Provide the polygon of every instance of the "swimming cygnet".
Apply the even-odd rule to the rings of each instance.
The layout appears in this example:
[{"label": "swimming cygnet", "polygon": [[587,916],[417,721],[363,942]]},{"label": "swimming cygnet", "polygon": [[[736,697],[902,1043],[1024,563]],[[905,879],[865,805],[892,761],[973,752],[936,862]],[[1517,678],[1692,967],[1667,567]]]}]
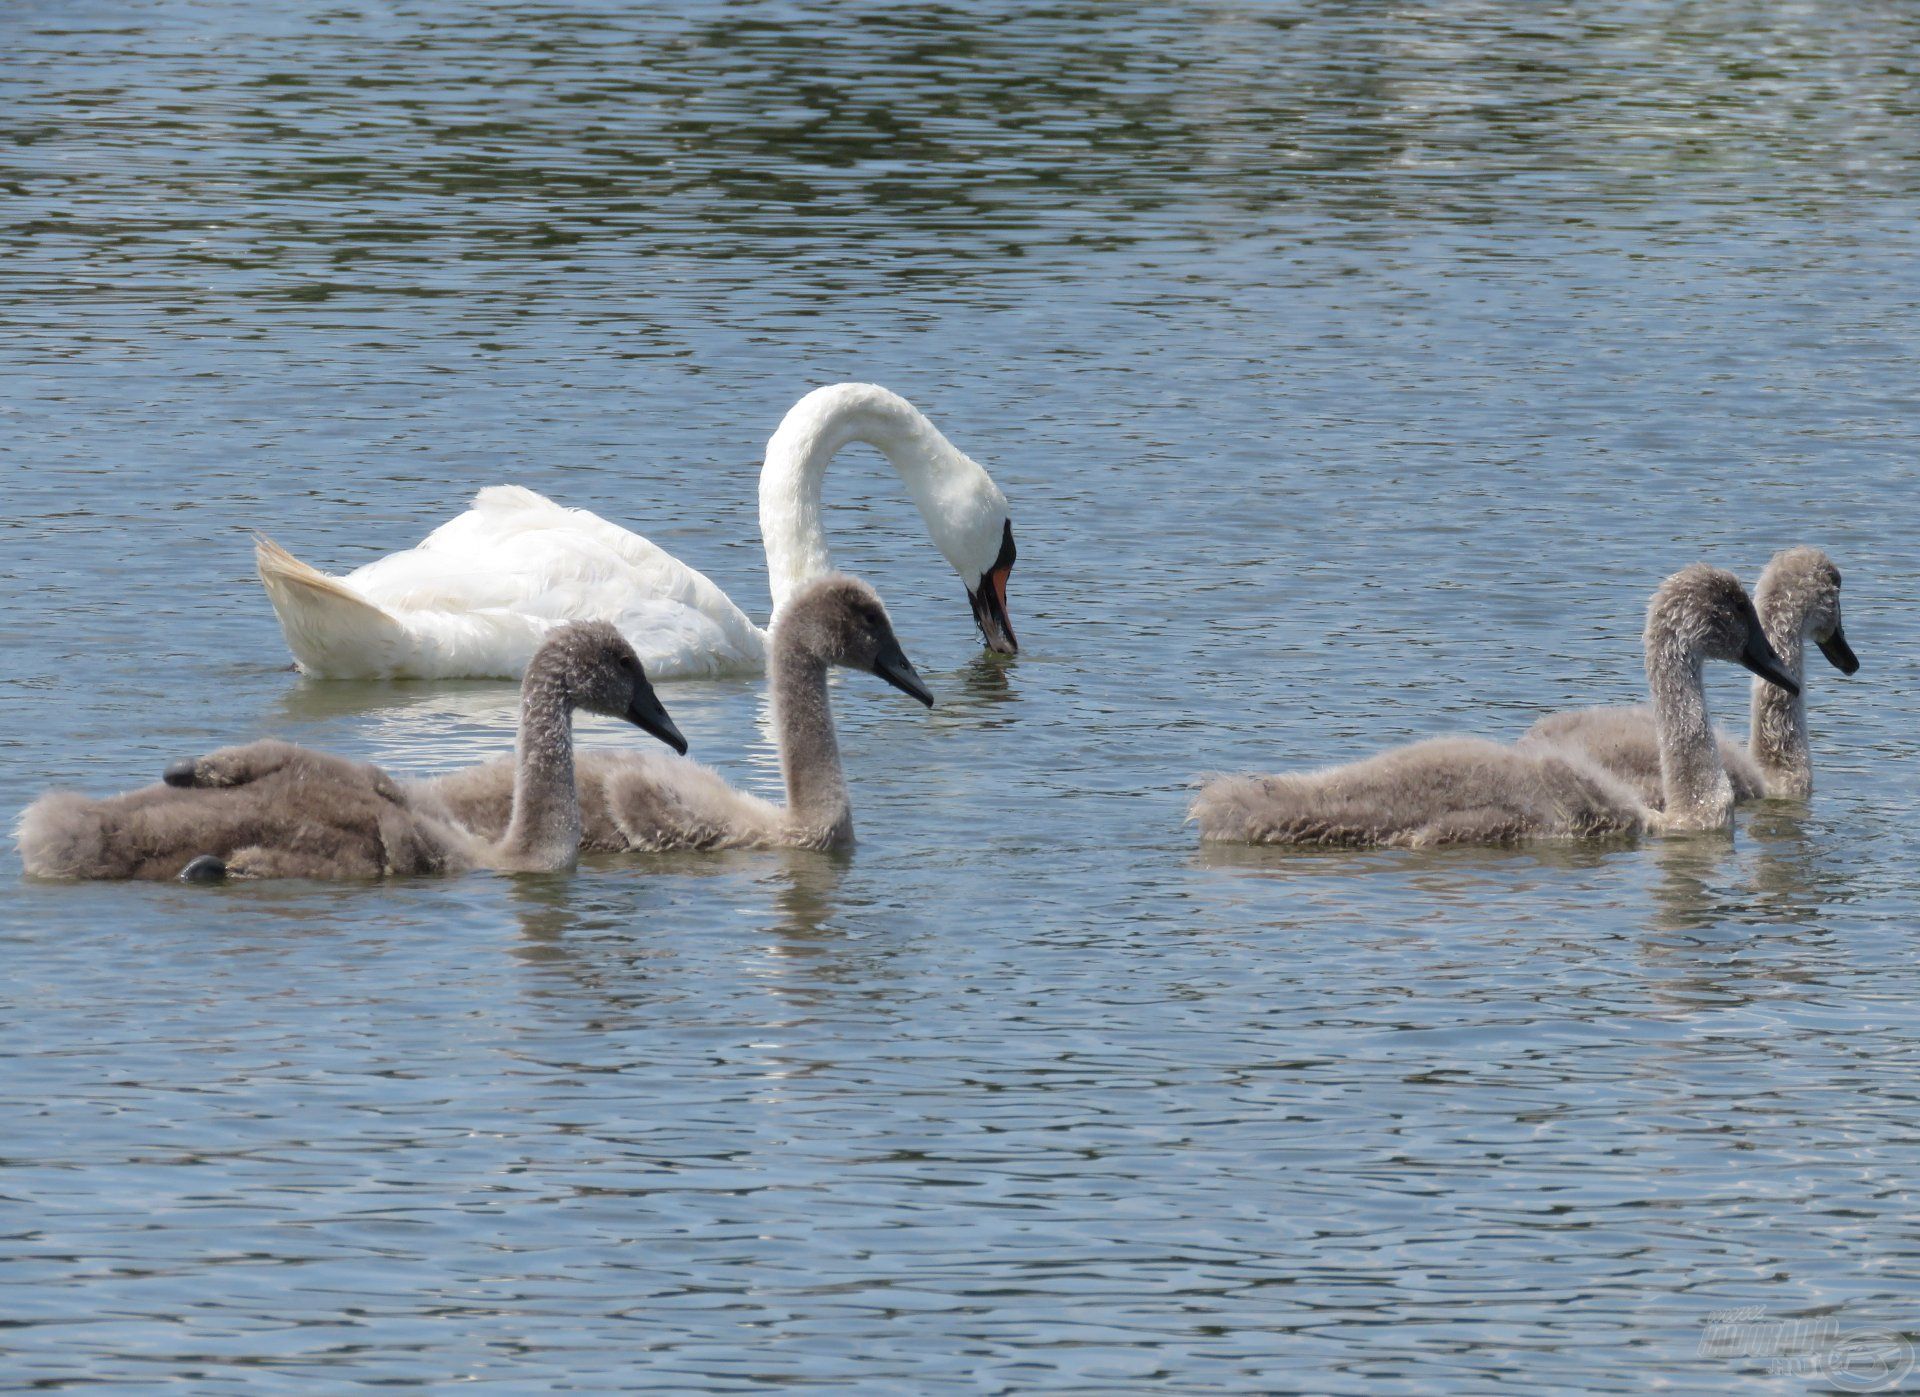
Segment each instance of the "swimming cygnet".
[{"label": "swimming cygnet", "polygon": [[82,879],[371,878],[387,875],[445,873],[478,866],[509,871],[548,871],[571,867],[579,852],[581,820],[573,767],[572,712],[577,708],[627,719],[683,753],[686,744],[656,697],[632,649],[610,624],[571,624],[553,631],[534,656],[525,675],[507,821],[496,839],[480,837],[412,798],[407,788],[374,766],[278,741],[255,742],[173,764],[161,784],[100,800],[61,790],[44,795],[24,812],[15,831],[25,868],[33,876]]},{"label": "swimming cygnet", "polygon": [[1206,784],[1190,809],[1204,840],[1268,844],[1370,846],[1509,842],[1719,828],[1730,822],[1733,798],[1706,716],[1700,666],[1706,658],[1736,662],[1791,692],[1798,688],[1767,640],[1753,606],[1734,575],[1696,563],[1666,579],[1649,604],[1644,636],[1646,664],[1658,733],[1667,809],[1653,811],[1627,786],[1580,752],[1545,741],[1506,745],[1476,738],[1434,738],[1343,766],[1296,774],[1224,777]]},{"label": "swimming cygnet", "polygon": [[[772,631],[771,676],[774,717],[788,798],[784,807],[732,787],[717,773],[692,761],[649,752],[583,753],[578,772],[585,825],[583,848],[589,852],[691,850],[781,847],[834,848],[853,842],[852,812],[828,697],[827,671],[835,664],[872,673],[929,707],[934,701],[901,648],[884,606],[871,587],[848,576],[830,575],[805,584],[784,607]],[[500,829],[506,818],[506,774],[497,762],[423,783],[415,791],[417,801],[478,832]]]}]

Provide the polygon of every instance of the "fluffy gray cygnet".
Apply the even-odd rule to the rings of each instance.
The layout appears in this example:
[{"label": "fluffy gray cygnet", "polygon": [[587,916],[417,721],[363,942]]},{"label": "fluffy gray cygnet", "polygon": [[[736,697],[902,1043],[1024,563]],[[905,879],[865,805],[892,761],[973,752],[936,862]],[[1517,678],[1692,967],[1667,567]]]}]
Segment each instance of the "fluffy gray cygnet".
[{"label": "fluffy gray cygnet", "polygon": [[1650,809],[1628,786],[1578,750],[1543,741],[1511,745],[1473,738],[1441,738],[1417,743],[1347,765],[1298,774],[1223,777],[1206,784],[1191,808],[1203,840],[1266,844],[1368,846],[1497,843],[1720,828],[1731,822],[1732,794],[1706,714],[1700,665],[1707,659],[1737,662],[1791,693],[1798,687],[1770,646],[1751,602],[1733,574],[1696,563],[1666,579],[1649,604],[1644,640],[1665,796],[1665,811]]},{"label": "fluffy gray cygnet", "polygon": [[[872,673],[929,707],[934,701],[901,648],[883,604],[870,586],[848,576],[830,575],[807,583],[790,598],[773,627],[770,666],[773,708],[788,799],[784,807],[731,787],[719,774],[690,760],[648,752],[583,753],[577,767],[584,821],[583,849],[589,852],[695,850],[784,847],[828,849],[853,843],[852,812],[829,702],[827,676],[834,664]],[[495,762],[421,783],[411,790],[416,803],[479,833],[503,829],[507,816],[508,772]]]},{"label": "fluffy gray cygnet", "polygon": [[[1840,571],[1822,550],[1804,546],[1777,552],[1763,573],[1753,597],[1765,631],[1786,672],[1802,685],[1806,642],[1811,639],[1828,661],[1845,676],[1861,667],[1842,629]],[[1744,748],[1721,733],[1717,740],[1737,803],[1769,797],[1805,799],[1813,787],[1804,693],[1790,693],[1758,676],[1752,683],[1750,740]],[[1548,740],[1582,752],[1631,787],[1646,805],[1661,810],[1665,802],[1655,716],[1649,705],[1585,709],[1551,714],[1537,721],[1522,740]]]},{"label": "fluffy gray cygnet", "polygon": [[445,873],[479,867],[510,871],[551,871],[572,866],[580,846],[581,816],[574,780],[572,714],[576,708],[627,719],[684,753],[686,744],[661,705],[631,648],[609,623],[581,623],[558,628],[539,647],[524,676],[516,758],[510,766],[509,814],[496,838],[483,838],[424,805],[377,767],[274,740],[228,748],[170,766],[162,784],[99,800],[60,790],[45,794],[24,812],[15,831],[26,872],[35,876],[78,879],[373,878],[390,875]]}]

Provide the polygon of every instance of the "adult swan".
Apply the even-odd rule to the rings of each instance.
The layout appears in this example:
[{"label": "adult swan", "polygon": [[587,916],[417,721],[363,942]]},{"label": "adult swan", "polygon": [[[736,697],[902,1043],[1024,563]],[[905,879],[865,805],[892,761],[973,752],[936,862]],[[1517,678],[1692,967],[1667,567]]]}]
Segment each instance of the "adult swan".
[{"label": "adult swan", "polygon": [[[769,638],[708,578],[642,537],[583,509],[566,508],[522,487],[481,489],[469,510],[435,530],[415,548],[379,559],[341,578],[320,573],[263,537],[255,549],[259,574],[301,671],[323,678],[517,678],[550,629],[569,621],[602,620],[617,626],[655,679],[763,671]],[[982,467],[956,448],[908,401],[874,384],[838,384],[811,391],[788,412],[768,444],[760,482],[760,521],[775,616],[802,585],[833,570],[822,523],[822,480],[827,465],[845,445],[864,441],[884,454],[905,482],[936,545],[965,583],[975,619],[991,651],[1017,651],[1005,594],[1016,551],[1005,496]]]}]

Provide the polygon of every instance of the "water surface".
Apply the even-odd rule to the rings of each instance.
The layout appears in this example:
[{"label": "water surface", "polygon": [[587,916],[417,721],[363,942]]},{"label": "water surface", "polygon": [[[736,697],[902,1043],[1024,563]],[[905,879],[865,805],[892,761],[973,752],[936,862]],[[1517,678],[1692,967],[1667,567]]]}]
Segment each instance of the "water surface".
[{"label": "water surface", "polygon": [[[1897,1332],[1920,1327],[1917,918],[1914,381],[1920,338],[1918,20],[1893,4],[1254,5],[674,6],[140,4],[86,0],[1,15],[0,286],[0,812],[55,782],[118,790],[218,741],[277,734],[424,773],[504,749],[514,708],[507,685],[314,685],[295,676],[250,568],[249,529],[339,572],[414,541],[484,484],[518,482],[640,528],[764,614],[753,496],[760,449],[789,402],[817,383],[872,378],[909,396],[991,471],[1015,503],[1017,660],[982,655],[962,595],[879,456],[848,451],[828,483],[838,562],[876,582],[941,703],[931,714],[857,675],[835,690],[862,841],[851,859],[765,855],[594,862],[572,877],[224,889],[36,885],[0,854],[0,1375],[7,1383],[301,1392],[377,1384],[542,1389],[1141,1390],[1804,1392],[1808,1380],[1700,1349],[1710,1316],[1732,1308]],[[1517,734],[1544,708],[1634,698],[1643,600],[1664,573],[1702,557],[1753,578],[1775,547],[1806,541],[1840,561],[1860,675],[1810,674],[1818,795],[1744,816],[1734,836],[1582,850],[1351,855],[1197,850],[1182,810],[1197,772],[1329,762],[1441,731]],[[777,784],[757,682],[666,688],[697,754],[757,790]],[[1744,731],[1744,675],[1712,674],[1715,712]]]}]

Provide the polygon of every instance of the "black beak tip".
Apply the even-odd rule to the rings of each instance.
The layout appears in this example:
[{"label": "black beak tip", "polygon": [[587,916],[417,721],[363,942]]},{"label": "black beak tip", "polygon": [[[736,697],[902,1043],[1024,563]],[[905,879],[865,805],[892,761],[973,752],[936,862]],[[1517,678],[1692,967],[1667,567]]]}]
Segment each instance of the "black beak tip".
[{"label": "black beak tip", "polygon": [[1009,619],[990,592],[984,587],[979,591],[969,591],[968,595],[973,615],[986,647],[992,653],[1011,655],[1018,654],[1019,647]]},{"label": "black beak tip", "polygon": [[1801,691],[1801,687],[1770,654],[1756,654],[1750,653],[1739,658],[1740,665],[1759,678],[1791,695],[1797,696]]},{"label": "black beak tip", "polygon": [[891,656],[883,655],[873,665],[872,672],[886,683],[916,700],[929,709],[935,705],[934,696],[919,677],[912,665],[903,655]]},{"label": "black beak tip", "polygon": [[915,671],[908,667],[903,674],[896,674],[883,676],[894,686],[929,709],[935,707],[935,697],[920,679]]},{"label": "black beak tip", "polygon": [[1000,551],[994,563],[981,574],[976,585],[968,588],[969,603],[987,649],[993,653],[1011,655],[1019,653],[1018,641],[1007,610],[1007,587],[1017,556],[1010,519],[1004,523]]},{"label": "black beak tip", "polygon": [[196,770],[197,764],[194,759],[188,758],[175,761],[166,768],[163,774],[163,780],[166,785],[179,788],[190,788],[196,785]]},{"label": "black beak tip", "polygon": [[1851,676],[1859,670],[1860,663],[1842,632],[1836,630],[1827,640],[1819,642],[1819,648],[1830,664],[1844,675]]},{"label": "black beak tip", "polygon": [[682,757],[687,753],[689,744],[662,707],[654,705],[651,710],[636,704],[630,706],[625,716],[628,721],[666,744]]}]

